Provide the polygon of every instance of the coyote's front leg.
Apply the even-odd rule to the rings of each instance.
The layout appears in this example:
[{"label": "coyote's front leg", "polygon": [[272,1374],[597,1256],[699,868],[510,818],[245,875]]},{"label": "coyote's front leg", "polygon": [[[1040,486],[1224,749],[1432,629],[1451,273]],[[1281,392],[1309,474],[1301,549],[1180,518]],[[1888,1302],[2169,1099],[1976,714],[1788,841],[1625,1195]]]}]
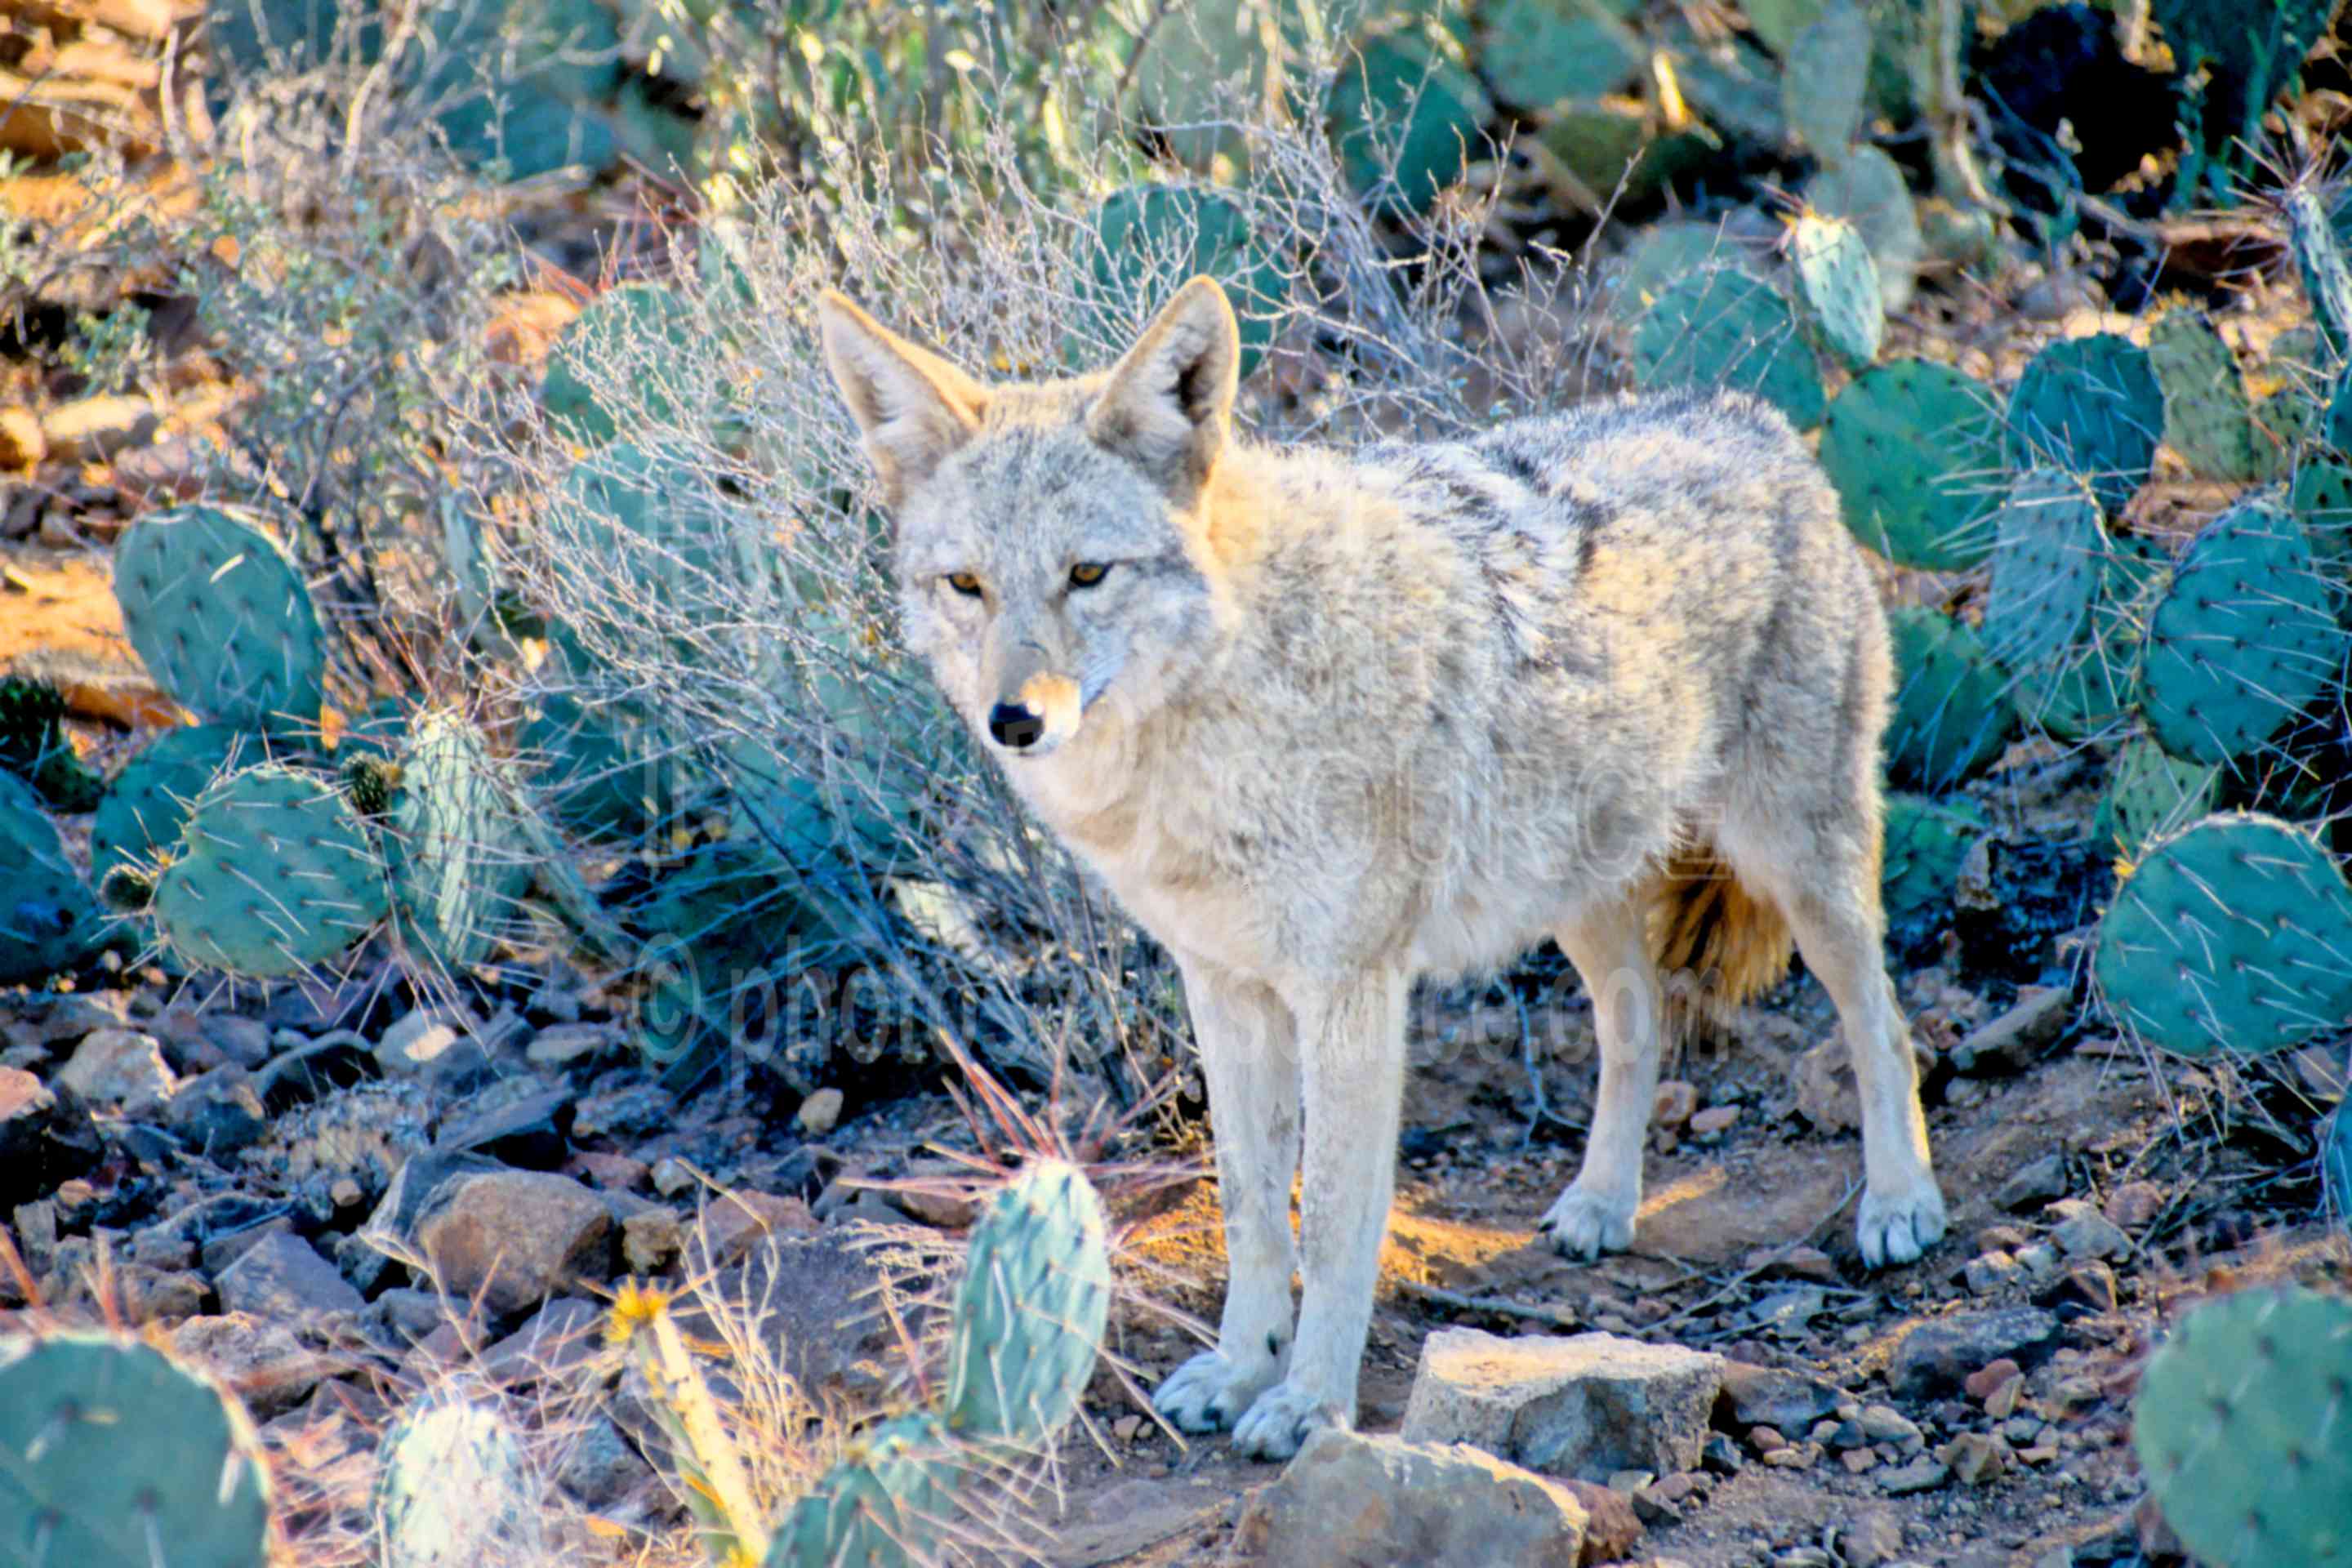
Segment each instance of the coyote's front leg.
[{"label": "coyote's front leg", "polygon": [[1318,1426],[1353,1424],[1358,1384],[1392,1193],[1404,1063],[1407,976],[1397,971],[1356,974],[1312,997],[1295,997],[1307,1112],[1302,1193],[1303,1301],[1287,1373],[1281,1382],[1259,1395],[1234,1428],[1234,1447],[1247,1456],[1286,1460]]},{"label": "coyote's front leg", "polygon": [[1288,1363],[1294,1326],[1292,1285],[1297,1253],[1290,1218],[1292,1181],[1298,1165],[1300,1135],[1300,1066],[1292,1015],[1271,989],[1202,961],[1181,960],[1187,1002],[1209,1096],[1230,1277],[1216,1349],[1195,1355],[1164,1381],[1153,1397],[1154,1407],[1183,1431],[1204,1432],[1232,1427],[1263,1391],[1281,1378]]}]

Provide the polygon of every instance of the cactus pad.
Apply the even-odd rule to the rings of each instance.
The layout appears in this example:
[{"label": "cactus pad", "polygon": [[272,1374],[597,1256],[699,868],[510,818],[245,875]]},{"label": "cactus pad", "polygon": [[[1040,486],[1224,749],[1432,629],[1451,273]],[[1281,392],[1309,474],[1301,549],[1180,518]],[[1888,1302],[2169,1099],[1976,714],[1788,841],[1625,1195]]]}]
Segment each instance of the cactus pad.
[{"label": "cactus pad", "polygon": [[1943,792],[1983,771],[2002,753],[2014,729],[2015,715],[2008,696],[2008,680],[1975,630],[1932,608],[1900,605],[1889,613],[1896,679],[1895,704],[1884,742],[1888,777],[1898,787]]},{"label": "cactus pad", "polygon": [[658,284],[624,284],[601,294],[564,328],[551,349],[541,389],[541,403],[552,425],[570,439],[592,447],[612,440],[624,428],[676,425],[682,414],[669,379],[681,364],[698,363],[690,352],[702,334],[691,305],[683,295]]},{"label": "cactus pad", "polygon": [[2319,437],[2333,451],[2352,461],[2352,362],[2336,376],[2320,424]]},{"label": "cactus pad", "polygon": [[1211,275],[1225,287],[1235,312],[1242,349],[1239,374],[1244,379],[1255,370],[1274,336],[1286,285],[1281,266],[1253,232],[1249,216],[1238,201],[1222,193],[1190,185],[1146,184],[1125,187],[1106,197],[1093,214],[1090,266],[1079,275],[1079,295],[1102,338],[1124,342],[1133,331],[1125,313],[1162,301],[1176,286],[1197,275]]},{"label": "cactus pad", "polygon": [[2281,204],[2288,224],[2291,241],[2315,326],[2332,362],[2342,363],[2352,352],[2352,265],[2317,194],[2308,184],[2297,183],[2285,188]]},{"label": "cactus pad", "polygon": [[127,634],[149,672],[175,701],[206,718],[254,731],[308,730],[319,723],[325,666],[320,629],[306,584],[296,563],[249,513],[205,503],[176,508],[143,518],[126,530],[115,548],[114,587]]},{"label": "cactus pad", "polygon": [[1894,362],[1864,371],[1828,406],[1820,458],[1839,491],[1847,526],[1864,544],[1896,564],[1927,570],[1965,570],[1984,561],[1995,539],[1987,516],[1998,503],[2002,455],[1999,435],[1979,384],[1950,368],[1916,360]]},{"label": "cactus pad", "polygon": [[1824,216],[1843,219],[1859,231],[1875,263],[1885,313],[1900,313],[1911,301],[1926,251],[1917,213],[1900,169],[1884,151],[1866,143],[1848,148],[1841,161],[1819,173],[1802,193],[1808,207]]},{"label": "cactus pad", "polygon": [[1970,847],[1990,826],[1966,801],[1945,803],[1913,795],[1894,792],[1886,796],[1881,891],[1889,936],[1899,951],[1908,951],[1941,935],[1952,921],[1958,874]]},{"label": "cactus pad", "polygon": [[370,1510],[383,1568],[470,1568],[476,1564],[541,1561],[541,1501],[518,1433],[494,1406],[449,1392],[420,1400],[387,1429],[379,1446],[380,1470]]},{"label": "cactus pad", "polygon": [[917,1412],[887,1422],[851,1445],[848,1455],[795,1503],[773,1535],[763,1568],[914,1568],[934,1561],[937,1545],[947,1532],[950,1510],[959,1481],[959,1446],[934,1415]]},{"label": "cactus pad", "polygon": [[2352,1009],[2352,893],[2336,864],[2309,834],[2274,818],[2238,813],[2210,816],[2156,844],[2121,882],[2098,928],[2093,973],[2110,1012],[2139,1037],[2166,1050],[2192,1057],[2225,1050],[2253,1053],[2292,1047],[2317,1033],[2339,1027]]},{"label": "cactus pad", "polygon": [[2098,586],[2085,626],[2051,683],[2030,693],[2021,691],[2021,714],[2053,735],[2078,741],[2117,725],[2137,707],[2138,670],[2144,625],[2168,576],[2172,560],[2159,544],[2139,535],[2105,535],[2106,551],[2099,563]]},{"label": "cactus pad", "polygon": [[1341,62],[1328,98],[1337,153],[1353,187],[1385,213],[1408,216],[1424,211],[1460,176],[1467,162],[1483,155],[1483,129],[1494,108],[1479,80],[1408,27],[1370,35],[1360,41],[1357,55]]},{"label": "cactus pad", "polygon": [[62,840],[31,788],[11,773],[0,772],[0,867],[5,867],[5,883],[0,883],[0,984],[39,981],[79,962],[93,946],[100,914],[67,856]]},{"label": "cactus pad", "polygon": [[239,753],[255,740],[245,731],[225,723],[172,729],[159,735],[121,768],[99,804],[93,819],[91,839],[92,878],[100,882],[119,865],[147,865],[178,842],[191,804],[218,774],[236,766]]},{"label": "cactus pad", "polygon": [[86,1568],[260,1568],[267,1549],[269,1495],[261,1446],[242,1411],[215,1384],[150,1346],[93,1334],[61,1334],[0,1346],[0,1564]]},{"label": "cactus pad", "polygon": [[420,714],[410,725],[400,764],[401,784],[390,859],[407,933],[454,969],[478,963],[514,922],[514,902],[530,878],[528,856],[516,819],[520,799],[478,731],[459,713],[439,709]]},{"label": "cactus pad", "polygon": [[1782,119],[1808,150],[1826,163],[1840,163],[1860,128],[1868,79],[1873,40],[1869,21],[1853,0],[1831,0],[1813,22],[1803,29],[1784,61],[1782,82]]},{"label": "cactus pad", "polygon": [[1800,289],[1832,351],[1851,368],[1865,367],[1876,358],[1883,335],[1885,317],[1875,263],[1857,230],[1842,220],[1808,213],[1801,216],[1791,229],[1790,248]]},{"label": "cactus pad", "polygon": [[152,910],[159,931],[189,962],[262,977],[293,974],[336,956],[369,931],[388,912],[383,869],[359,819],[341,795],[313,777],[276,764],[262,764],[224,776],[194,802],[177,850],[156,880]]},{"label": "cactus pad", "polygon": [[2291,1287],[2242,1290],[2194,1307],[2148,1362],[2133,1410],[2133,1433],[2141,1468],[2167,1522],[2199,1560],[2221,1568],[2310,1568],[2352,1562],[2352,1300]]},{"label": "cactus pad", "polygon": [[2294,472],[2289,494],[2289,508],[2303,529],[2317,560],[2340,565],[2352,560],[2352,468],[2339,462],[2314,458],[2304,461]]},{"label": "cactus pad", "polygon": [[2107,544],[2097,504],[2082,480],[2046,467],[2019,476],[1996,518],[1990,587],[1983,615],[1988,649],[2015,681],[2013,695],[2019,713],[2030,723],[2038,722],[2062,677],[2074,667],[2078,646],[2087,637]]},{"label": "cactus pad", "polygon": [[13,675],[0,678],[0,768],[25,779],[53,808],[73,816],[92,810],[102,792],[102,782],[80,760],[60,725],[66,710],[64,697],[53,683],[34,678]]},{"label": "cactus pad", "polygon": [[2163,316],[2149,332],[2148,355],[2164,399],[2164,440],[2180,455],[2194,474],[2210,479],[2246,483],[2263,477],[2267,447],[2254,427],[2242,375],[2229,347],[2209,320],[2194,310],[2177,310]]},{"label": "cactus pad", "polygon": [[1817,364],[1788,303],[1767,284],[1742,272],[1720,268],[1685,274],[1665,286],[1634,329],[1633,349],[1636,378],[1644,389],[1722,386],[1755,393],[1774,405],[1801,430],[1821,423],[1826,401]]},{"label": "cactus pad", "polygon": [[1082,1172],[1062,1161],[1036,1160],[997,1193],[971,1232],[967,1269],[955,1296],[945,1415],[950,1429],[962,1437],[1001,1441],[1029,1451],[1048,1444],[1074,1414],[1098,1355],[1110,1302],[1110,1278],[1103,1206]]},{"label": "cactus pad", "polygon": [[2126,859],[2137,859],[2149,842],[2210,813],[2220,793],[2221,769],[2185,762],[2168,756],[2153,740],[2142,734],[2132,739],[2113,760],[2095,825],[2095,836],[2103,844],[2112,844]]},{"label": "cactus pad", "polygon": [[2169,753],[2191,761],[2221,763],[2253,752],[2320,692],[2339,663],[2346,633],[2336,619],[2336,593],[2318,570],[2302,529],[2271,496],[2257,496],[2241,501],[2200,531],[2183,553],[2147,624],[2141,669],[2141,705],[2150,731]]},{"label": "cactus pad", "polygon": [[2164,397],[2146,350],[2111,333],[2050,343],[2029,363],[2013,388],[2009,404],[2009,448],[2011,466],[2021,468],[2043,460],[2087,479],[2106,513],[2118,513],[2147,479],[2165,419]]}]

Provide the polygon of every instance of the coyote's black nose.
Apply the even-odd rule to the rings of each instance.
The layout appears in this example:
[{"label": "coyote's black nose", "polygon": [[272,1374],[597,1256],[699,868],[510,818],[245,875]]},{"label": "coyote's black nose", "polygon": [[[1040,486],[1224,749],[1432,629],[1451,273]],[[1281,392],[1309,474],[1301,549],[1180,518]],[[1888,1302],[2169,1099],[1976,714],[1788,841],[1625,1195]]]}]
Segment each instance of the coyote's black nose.
[{"label": "coyote's black nose", "polygon": [[1024,749],[1036,742],[1043,735],[1045,726],[1044,718],[1024,706],[1001,702],[992,707],[989,719],[990,732],[998,742],[1010,748]]}]

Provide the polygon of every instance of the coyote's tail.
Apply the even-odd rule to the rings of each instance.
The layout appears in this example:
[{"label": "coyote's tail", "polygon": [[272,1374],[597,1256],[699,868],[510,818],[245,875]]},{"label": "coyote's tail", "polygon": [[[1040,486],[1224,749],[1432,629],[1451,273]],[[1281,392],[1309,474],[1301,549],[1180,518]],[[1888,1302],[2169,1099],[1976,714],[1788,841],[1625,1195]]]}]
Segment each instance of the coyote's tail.
[{"label": "coyote's tail", "polygon": [[1727,1023],[1732,1012],[1785,974],[1794,946],[1784,915],[1773,902],[1746,888],[1711,846],[1701,841],[1675,854],[1660,871],[1649,896],[1648,917],[1652,950],[1664,983],[1669,1036],[1679,1036],[1699,1022]]}]

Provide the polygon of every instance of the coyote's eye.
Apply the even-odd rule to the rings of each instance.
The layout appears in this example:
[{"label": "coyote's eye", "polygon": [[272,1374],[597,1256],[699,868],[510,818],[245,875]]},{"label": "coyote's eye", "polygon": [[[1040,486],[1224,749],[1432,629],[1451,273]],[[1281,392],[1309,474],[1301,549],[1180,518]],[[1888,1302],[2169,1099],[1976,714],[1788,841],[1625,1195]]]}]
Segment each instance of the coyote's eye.
[{"label": "coyote's eye", "polygon": [[955,591],[966,596],[980,596],[982,593],[982,588],[980,581],[975,574],[968,572],[961,572],[948,574],[947,581]]},{"label": "coyote's eye", "polygon": [[1110,563],[1103,563],[1083,562],[1074,565],[1069,574],[1070,585],[1079,588],[1090,587],[1102,582],[1110,569]]}]

